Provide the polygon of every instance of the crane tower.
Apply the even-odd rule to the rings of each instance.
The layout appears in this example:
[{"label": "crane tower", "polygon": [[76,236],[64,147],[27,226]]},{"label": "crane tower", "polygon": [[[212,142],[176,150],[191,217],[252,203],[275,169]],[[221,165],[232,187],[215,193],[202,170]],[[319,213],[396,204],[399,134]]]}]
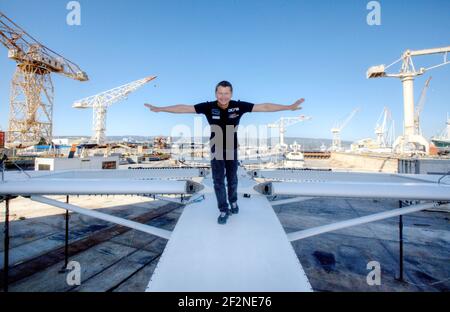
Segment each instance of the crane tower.
[{"label": "crane tower", "polygon": [[0,11],[0,41],[8,50],[8,57],[17,63],[17,68],[12,80],[11,87],[9,122],[6,138],[6,146],[11,147],[20,146],[25,147],[37,144],[43,140],[48,144],[52,142],[53,132],[53,120],[54,88],[51,77],[51,73],[57,73],[78,81],[88,81],[88,76],[78,66],[40,43]]},{"label": "crane tower", "polygon": [[[381,65],[370,67],[367,72],[367,78],[382,78],[387,77],[398,78],[402,81],[403,87],[404,124],[404,128],[403,135],[397,138],[393,145],[394,151],[402,153],[408,152],[417,153],[425,152],[429,154],[429,142],[420,134],[416,133],[414,105],[414,79],[418,76],[422,75],[429,70],[445,65],[450,63],[447,56],[450,51],[450,46],[445,47],[428,49],[414,51],[408,50],[403,53],[400,59],[388,66]],[[437,65],[426,68],[423,67],[417,70],[413,62],[413,57],[420,56],[433,55],[436,54],[443,54],[443,62]],[[396,74],[388,74],[385,70],[399,62],[403,62],[400,71]]]}]

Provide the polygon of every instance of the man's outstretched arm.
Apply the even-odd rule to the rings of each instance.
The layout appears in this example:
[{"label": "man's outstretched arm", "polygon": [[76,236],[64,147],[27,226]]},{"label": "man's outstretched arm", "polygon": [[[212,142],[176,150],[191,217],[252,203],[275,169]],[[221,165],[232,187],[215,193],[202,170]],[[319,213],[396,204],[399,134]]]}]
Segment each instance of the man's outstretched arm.
[{"label": "man's outstretched arm", "polygon": [[153,112],[164,112],[181,114],[186,113],[196,113],[196,111],[193,105],[187,105],[181,104],[169,106],[162,107],[158,107],[150,104],[144,104],[144,106],[148,108]]},{"label": "man's outstretched arm", "polygon": [[273,112],[291,110],[293,111],[302,109],[303,108],[299,106],[305,101],[303,98],[298,100],[293,104],[289,105],[284,105],[269,103],[255,104],[253,108],[252,112]]}]

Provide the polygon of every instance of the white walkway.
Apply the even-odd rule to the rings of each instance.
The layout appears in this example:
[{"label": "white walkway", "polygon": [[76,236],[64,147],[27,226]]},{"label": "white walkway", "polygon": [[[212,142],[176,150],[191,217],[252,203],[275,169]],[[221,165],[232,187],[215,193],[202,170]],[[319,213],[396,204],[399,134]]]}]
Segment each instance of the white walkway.
[{"label": "white walkway", "polygon": [[[217,220],[219,213],[210,175],[203,180],[205,188],[200,194],[205,194],[205,200],[188,206],[184,210],[161,257],[148,286],[147,291],[224,291],[228,292],[251,291],[312,291],[310,284],[291,244],[288,240],[285,232],[267,199],[253,190],[254,183],[243,170],[239,172],[239,214],[230,216],[226,225],[218,225]],[[244,198],[243,193],[251,193],[251,198]]]}]

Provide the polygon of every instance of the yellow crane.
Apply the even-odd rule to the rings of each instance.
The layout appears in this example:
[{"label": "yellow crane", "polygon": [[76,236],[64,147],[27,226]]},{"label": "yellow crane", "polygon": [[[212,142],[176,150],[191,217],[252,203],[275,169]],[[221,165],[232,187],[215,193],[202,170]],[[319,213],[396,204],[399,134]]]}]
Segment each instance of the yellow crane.
[{"label": "yellow crane", "polygon": [[88,81],[88,76],[77,65],[40,43],[0,11],[0,41],[8,50],[8,57],[17,63],[17,68],[12,80],[10,102],[9,123],[6,138],[6,146],[11,147],[25,147],[44,142],[50,144],[53,136],[53,117],[54,89],[51,77],[51,73],[57,73],[78,81]]}]

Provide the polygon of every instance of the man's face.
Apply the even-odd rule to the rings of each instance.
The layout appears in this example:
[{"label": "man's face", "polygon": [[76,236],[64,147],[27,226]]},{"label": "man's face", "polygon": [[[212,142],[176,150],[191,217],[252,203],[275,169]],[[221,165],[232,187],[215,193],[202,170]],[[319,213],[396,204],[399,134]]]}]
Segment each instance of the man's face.
[{"label": "man's face", "polygon": [[218,101],[219,106],[222,107],[227,107],[232,97],[232,93],[231,89],[232,88],[219,86],[216,92],[216,97]]}]

